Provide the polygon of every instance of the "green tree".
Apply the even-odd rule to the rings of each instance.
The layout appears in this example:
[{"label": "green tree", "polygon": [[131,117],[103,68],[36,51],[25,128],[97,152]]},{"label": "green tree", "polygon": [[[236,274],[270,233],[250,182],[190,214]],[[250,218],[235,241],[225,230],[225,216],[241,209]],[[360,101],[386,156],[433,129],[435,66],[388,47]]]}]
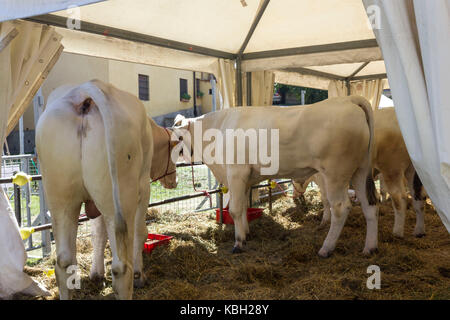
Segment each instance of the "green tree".
[{"label": "green tree", "polygon": [[328,98],[328,90],[323,90],[311,88],[295,86],[287,85],[279,83],[274,83],[274,93],[277,92],[281,97],[281,103],[284,104],[286,103],[286,94],[288,93],[296,96],[299,101],[301,98],[301,91],[305,89],[305,104],[310,104],[318,102]]}]

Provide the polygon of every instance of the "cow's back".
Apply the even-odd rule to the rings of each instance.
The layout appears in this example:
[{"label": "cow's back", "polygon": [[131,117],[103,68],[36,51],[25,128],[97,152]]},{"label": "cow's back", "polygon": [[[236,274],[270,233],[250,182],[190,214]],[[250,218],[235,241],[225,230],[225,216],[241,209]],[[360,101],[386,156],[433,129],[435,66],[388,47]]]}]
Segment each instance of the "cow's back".
[{"label": "cow's back", "polygon": [[404,170],[409,166],[411,162],[403,138],[397,119],[394,108],[392,107],[377,110],[374,112],[375,134],[375,151],[373,157],[373,164],[375,168],[382,170],[388,170],[393,167],[398,167]]},{"label": "cow's back", "polygon": [[[40,118],[36,131],[36,143],[47,193],[57,195],[51,198],[60,198],[62,202],[69,197],[79,197],[81,202],[91,199],[96,195],[104,202],[112,202],[111,179],[106,146],[104,121],[98,108],[95,104],[84,114],[79,114],[77,107],[87,98],[79,87],[72,86],[60,91],[57,96],[53,98]],[[151,157],[152,143],[150,130],[144,108],[135,97],[114,87],[93,79],[94,84],[103,91],[108,100],[108,104],[114,123],[114,136],[117,151],[121,151],[116,158],[116,163],[119,176],[119,183],[131,183],[126,179],[121,179],[122,175],[138,177],[143,161],[144,154]]]},{"label": "cow's back", "polygon": [[[285,107],[252,107],[227,109],[205,115],[202,120],[204,130],[208,128],[215,128],[221,130],[224,136],[226,129],[279,129],[279,140],[280,176],[293,177],[298,168],[318,168],[322,159],[353,158],[352,162],[361,162],[367,155],[370,133],[364,112],[361,108],[353,103],[350,98],[332,98],[312,105]],[[255,169],[260,170],[258,164]]]}]

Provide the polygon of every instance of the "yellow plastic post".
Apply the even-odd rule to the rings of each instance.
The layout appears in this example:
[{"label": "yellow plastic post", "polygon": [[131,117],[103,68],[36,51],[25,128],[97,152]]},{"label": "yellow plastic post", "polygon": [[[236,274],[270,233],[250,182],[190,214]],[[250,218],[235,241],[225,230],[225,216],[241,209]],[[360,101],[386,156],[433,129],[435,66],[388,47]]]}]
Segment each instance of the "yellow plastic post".
[{"label": "yellow plastic post", "polygon": [[23,172],[19,172],[15,174],[12,179],[12,182],[17,185],[22,186],[32,181],[32,177],[27,174]]}]

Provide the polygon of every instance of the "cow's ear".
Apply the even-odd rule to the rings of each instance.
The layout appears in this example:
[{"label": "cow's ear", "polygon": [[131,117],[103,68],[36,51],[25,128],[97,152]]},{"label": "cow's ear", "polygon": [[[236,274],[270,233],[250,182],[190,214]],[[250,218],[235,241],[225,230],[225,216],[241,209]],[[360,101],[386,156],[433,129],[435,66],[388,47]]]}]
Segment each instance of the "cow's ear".
[{"label": "cow's ear", "polygon": [[171,141],[170,144],[171,148],[173,148],[181,141]]},{"label": "cow's ear", "polygon": [[174,120],[174,126],[180,126],[182,124],[182,120],[186,119],[185,118],[182,114],[177,114],[177,115]]}]

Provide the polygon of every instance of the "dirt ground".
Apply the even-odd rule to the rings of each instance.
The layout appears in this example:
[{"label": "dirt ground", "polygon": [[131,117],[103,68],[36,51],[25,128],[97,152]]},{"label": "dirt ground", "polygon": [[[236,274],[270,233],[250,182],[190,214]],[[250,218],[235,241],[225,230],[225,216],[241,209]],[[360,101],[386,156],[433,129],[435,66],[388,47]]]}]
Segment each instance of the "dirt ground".
[{"label": "dirt ground", "polygon": [[[144,268],[148,283],[145,288],[135,290],[134,299],[450,299],[450,236],[429,201],[425,209],[426,237],[416,238],[412,235],[415,222],[415,215],[412,208],[408,209],[404,239],[395,238],[392,234],[394,215],[390,201],[380,205],[379,233],[379,252],[369,257],[362,255],[366,230],[364,217],[358,204],[353,206],[333,254],[327,259],[320,258],[317,254],[329,228],[319,230],[322,208],[317,191],[306,192],[307,205],[296,204],[292,199],[284,197],[274,202],[272,216],[265,203],[263,217],[250,223],[250,236],[243,254],[231,254],[234,236],[233,226],[219,226],[215,221],[215,213],[211,212],[178,214],[151,210],[148,217],[154,221],[149,226],[149,232],[175,236],[170,244],[156,248],[152,253],[144,255]],[[111,283],[111,258],[108,248],[106,253],[107,272],[104,284],[94,284],[88,278],[92,249],[89,238],[78,239],[78,261],[82,276],[81,289],[75,292],[74,299],[113,299]],[[58,293],[54,275],[48,276],[42,271],[53,268],[55,260],[54,255],[36,265],[27,267],[25,271],[41,281],[51,290],[52,296],[45,299],[58,299]],[[381,289],[368,290],[366,283],[368,277],[367,268],[371,265],[378,265],[381,271]],[[18,295],[17,299],[30,299]]]}]

